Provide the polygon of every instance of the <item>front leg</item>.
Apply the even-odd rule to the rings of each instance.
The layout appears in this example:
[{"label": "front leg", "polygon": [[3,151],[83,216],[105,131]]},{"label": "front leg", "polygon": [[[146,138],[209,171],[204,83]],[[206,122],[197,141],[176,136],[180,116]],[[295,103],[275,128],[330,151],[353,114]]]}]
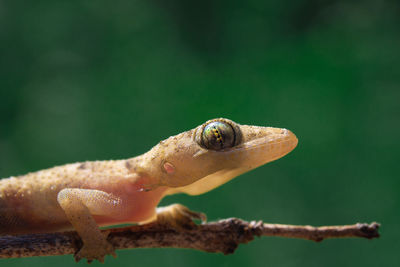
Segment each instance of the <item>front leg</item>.
[{"label": "front leg", "polygon": [[114,247],[107,241],[106,236],[102,234],[97,224],[92,215],[111,215],[117,213],[121,205],[121,200],[105,192],[97,190],[68,188],[62,190],[58,193],[57,200],[64,211],[68,219],[83,241],[83,246],[75,255],[75,260],[78,261],[82,258],[86,258],[89,263],[95,259],[104,262],[104,257],[109,254],[116,256]]},{"label": "front leg", "polygon": [[192,211],[188,208],[180,204],[174,204],[164,207],[159,207],[156,211],[157,215],[156,219],[157,223],[169,225],[179,229],[179,228],[190,229],[195,227],[197,225],[193,221],[193,219],[201,220],[202,222],[206,222],[207,218],[204,213]]}]

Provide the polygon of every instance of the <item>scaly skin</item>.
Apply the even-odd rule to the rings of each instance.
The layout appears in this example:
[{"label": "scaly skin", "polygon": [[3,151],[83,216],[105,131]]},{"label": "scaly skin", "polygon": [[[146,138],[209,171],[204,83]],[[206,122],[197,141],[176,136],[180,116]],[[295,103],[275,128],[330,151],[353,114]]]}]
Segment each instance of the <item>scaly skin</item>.
[{"label": "scaly skin", "polygon": [[126,223],[145,223],[153,220],[168,221],[177,226],[183,217],[202,217],[180,205],[172,205],[166,208],[156,209],[159,202],[164,196],[177,193],[186,193],[192,195],[202,194],[219,186],[239,175],[285,155],[295,148],[297,141],[295,135],[286,129],[241,125],[226,119],[213,119],[195,128],[162,141],[145,154],[125,160],[100,161],[69,164],[19,176],[0,180],[0,235],[8,235],[50,232],[75,229],[83,240],[84,245],[75,256],[76,260],[86,258],[90,261],[97,259],[103,262],[105,254],[115,254],[112,246],[101,233],[98,227]]}]

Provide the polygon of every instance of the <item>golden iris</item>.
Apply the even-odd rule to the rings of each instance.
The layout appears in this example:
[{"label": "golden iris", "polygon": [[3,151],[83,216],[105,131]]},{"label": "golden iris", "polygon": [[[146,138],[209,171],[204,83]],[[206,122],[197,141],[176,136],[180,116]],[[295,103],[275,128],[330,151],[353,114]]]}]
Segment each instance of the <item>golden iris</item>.
[{"label": "golden iris", "polygon": [[235,132],[231,125],[224,122],[216,121],[208,124],[204,127],[203,131],[201,136],[203,145],[208,149],[215,150],[220,150],[233,147],[235,144]]}]

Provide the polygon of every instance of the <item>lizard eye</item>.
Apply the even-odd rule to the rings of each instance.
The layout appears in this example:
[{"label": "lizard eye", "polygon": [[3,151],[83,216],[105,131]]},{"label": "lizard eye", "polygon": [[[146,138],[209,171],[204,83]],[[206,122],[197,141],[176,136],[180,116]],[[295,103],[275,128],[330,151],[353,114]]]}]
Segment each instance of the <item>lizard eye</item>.
[{"label": "lizard eye", "polygon": [[226,148],[230,148],[235,145],[236,137],[235,131],[231,125],[225,122],[215,121],[210,123],[205,126],[201,135],[201,142],[205,148],[218,151]]}]

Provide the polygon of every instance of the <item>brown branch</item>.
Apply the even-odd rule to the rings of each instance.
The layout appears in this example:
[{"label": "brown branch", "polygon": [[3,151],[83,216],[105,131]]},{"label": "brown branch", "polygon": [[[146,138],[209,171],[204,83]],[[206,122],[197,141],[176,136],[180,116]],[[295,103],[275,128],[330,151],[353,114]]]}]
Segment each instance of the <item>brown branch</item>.
[{"label": "brown branch", "polygon": [[[261,222],[248,222],[235,218],[231,218],[214,222],[191,227],[187,229],[177,229],[170,226],[153,223],[145,225],[105,230],[103,232],[109,232],[108,239],[117,249],[166,247],[183,248],[190,248],[210,252],[220,252],[226,254],[233,253],[239,244],[251,242],[255,236],[275,236],[313,240],[317,242],[327,238],[361,237],[370,239],[379,237],[378,229],[380,225],[378,223],[364,224],[358,223],[353,225],[339,226],[326,226],[320,227],[274,224],[268,224]],[[65,232],[63,233],[39,234],[20,236],[6,236],[0,237],[0,258],[11,258],[73,254],[82,246],[79,236],[74,232]]]}]

